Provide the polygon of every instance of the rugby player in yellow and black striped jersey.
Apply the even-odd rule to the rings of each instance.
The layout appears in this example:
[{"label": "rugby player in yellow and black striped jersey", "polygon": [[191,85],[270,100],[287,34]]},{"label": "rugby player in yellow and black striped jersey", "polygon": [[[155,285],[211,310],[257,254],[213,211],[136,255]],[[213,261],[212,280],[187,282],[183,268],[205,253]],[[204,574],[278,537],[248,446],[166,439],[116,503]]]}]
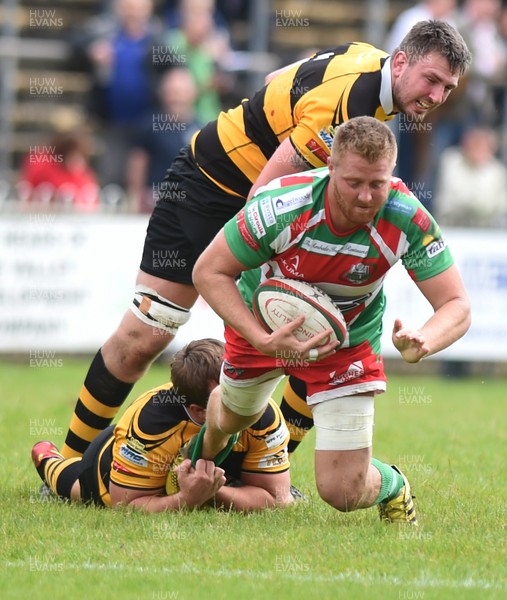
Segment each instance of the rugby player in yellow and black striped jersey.
[{"label": "rugby player in yellow and black striped jersey", "polygon": [[307,168],[326,166],[335,126],[357,115],[372,115],[383,121],[394,118],[393,96],[390,82],[391,68],[387,53],[365,43],[354,42],[318,53],[307,60],[294,64],[271,79],[267,85],[250,99],[245,100],[237,107],[220,114],[217,120],[210,123],[195,135],[191,143],[192,151],[199,168],[221,188],[230,194],[246,198],[266,164],[268,158],[274,154],[282,142],[287,139],[283,161],[287,161],[287,153],[295,152],[306,164]]},{"label": "rugby player in yellow and black striped jersey", "polygon": [[40,442],[33,447],[32,457],[40,476],[54,494],[63,498],[90,502],[102,506],[131,505],[150,512],[198,507],[212,500],[215,505],[245,511],[286,505],[292,502],[287,446],[289,434],[278,406],[271,400],[263,415],[253,426],[242,432],[232,451],[218,469],[213,462],[200,460],[193,470],[188,459],[175,469],[180,490],[175,494],[165,495],[167,477],[182,446],[198,433],[205,420],[207,400],[210,392],[218,383],[223,351],[222,342],[207,339],[193,342],[175,355],[172,364],[172,382],[147,392],[134,401],[115,426],[110,426],[99,435],[89,447],[82,458],[64,459],[51,442]]},{"label": "rugby player in yellow and black striped jersey", "polygon": [[147,370],[154,359],[171,342],[179,327],[189,319],[190,310],[198,296],[192,284],[192,269],[198,257],[226,222],[242,208],[255,189],[278,177],[310,168],[325,166],[335,127],[352,117],[368,115],[384,121],[401,111],[419,121],[445,101],[468,67],[470,54],[460,34],[444,21],[422,21],[413,27],[391,56],[367,43],[354,42],[317,53],[312,57],[272,74],[266,86],[239,106],[221,114],[196,134],[190,146],[183,149],[170,167],[157,192],[158,198],[149,223],[133,303],[116,330],[97,353],[90,367],[75,410],[62,452],[67,457],[82,455],[89,444],[112,419],[135,383]]}]

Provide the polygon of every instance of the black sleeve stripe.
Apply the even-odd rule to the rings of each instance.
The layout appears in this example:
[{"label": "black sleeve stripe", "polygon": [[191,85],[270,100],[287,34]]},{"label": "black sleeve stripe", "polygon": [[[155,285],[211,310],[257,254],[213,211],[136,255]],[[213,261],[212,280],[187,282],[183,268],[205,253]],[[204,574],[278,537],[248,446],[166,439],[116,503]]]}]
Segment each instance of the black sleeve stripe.
[{"label": "black sleeve stripe", "polygon": [[267,119],[264,107],[266,86],[258,92],[249,100],[243,101],[243,117],[245,133],[259,148],[267,160],[273,155],[280,143],[277,136],[274,132]]},{"label": "black sleeve stripe", "polygon": [[[195,158],[197,165],[203,169],[211,178],[246,198],[250,190],[252,183],[233,162],[229,157],[219,139],[217,127],[217,122],[213,121],[201,129],[195,140]],[[213,157],[211,160],[206,157]]]},{"label": "black sleeve stripe", "polygon": [[322,83],[324,76],[326,70],[332,57],[326,60],[323,59],[315,62],[311,60],[304,62],[299,68],[295,74],[290,92],[290,100],[291,114],[293,115],[295,106],[304,94],[317,87]]},{"label": "black sleeve stripe", "polygon": [[354,83],[351,89],[348,100],[348,119],[358,116],[374,116],[379,106],[380,102],[379,98],[381,81],[381,71],[379,70],[374,72],[361,74]]},{"label": "black sleeve stripe", "polygon": [[294,144],[291,138],[289,138],[291,144],[293,148],[297,154],[300,159],[308,166],[308,169],[313,169],[314,167],[307,161],[305,157],[302,156],[299,150]]},{"label": "black sleeve stripe", "polygon": [[[323,82],[325,74],[330,62],[335,56],[346,54],[351,44],[345,44],[340,46],[318,52],[315,56],[301,64],[295,75],[290,93],[291,111],[293,115],[295,105],[302,96],[309,91],[317,87]],[[326,59],[320,59],[319,56],[329,54]]]},{"label": "black sleeve stripe", "polygon": [[257,422],[252,425],[248,428],[255,431],[260,431],[264,430],[268,428],[272,428],[276,421],[276,416],[273,407],[269,404],[268,404],[263,414]]},{"label": "black sleeve stripe", "polygon": [[285,468],[285,469],[272,472],[273,471],[265,471],[261,469],[259,470],[252,470],[242,469],[241,472],[244,473],[256,474],[269,475],[277,475],[281,473],[283,473],[289,470],[289,467]]}]

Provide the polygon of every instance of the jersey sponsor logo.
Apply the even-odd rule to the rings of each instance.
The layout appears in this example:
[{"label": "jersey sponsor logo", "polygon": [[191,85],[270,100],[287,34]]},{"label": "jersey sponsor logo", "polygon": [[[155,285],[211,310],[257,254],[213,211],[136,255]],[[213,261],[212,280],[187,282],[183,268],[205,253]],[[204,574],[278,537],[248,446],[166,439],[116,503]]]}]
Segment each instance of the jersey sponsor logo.
[{"label": "jersey sponsor logo", "polygon": [[338,244],[331,244],[317,239],[305,238],[301,246],[305,250],[319,254],[333,256],[339,253],[341,254],[354,256],[360,258],[365,258],[368,254],[369,248],[365,245],[349,242],[344,245]]},{"label": "jersey sponsor logo", "polygon": [[440,238],[440,239],[436,240],[429,244],[426,248],[427,257],[431,258],[439,254],[444,251],[447,245],[444,239]]},{"label": "jersey sponsor logo", "polygon": [[344,254],[353,256],[361,258],[365,258],[368,254],[369,250],[369,247],[365,245],[349,242],[344,245],[340,251],[340,254]]},{"label": "jersey sponsor logo", "polygon": [[350,282],[355,284],[359,284],[363,283],[369,279],[370,275],[370,266],[366,265],[362,263],[358,263],[350,267],[350,268],[343,276],[346,280]]},{"label": "jersey sponsor logo", "polygon": [[305,250],[319,254],[325,255],[334,256],[340,251],[343,245],[331,244],[315,239],[305,238],[301,246]]},{"label": "jersey sponsor logo", "polygon": [[114,460],[112,464],[112,467],[114,471],[127,474],[133,474],[133,472],[119,463],[115,460]]},{"label": "jersey sponsor logo", "polygon": [[414,212],[414,207],[399,200],[394,198],[388,200],[386,207],[395,212],[411,216]]},{"label": "jersey sponsor logo", "polygon": [[297,255],[287,259],[283,258],[280,261],[283,266],[286,273],[291,275],[294,277],[304,278],[304,273],[299,272],[298,267],[299,269],[299,263],[300,257]]},{"label": "jersey sponsor logo", "polygon": [[253,237],[248,228],[245,221],[245,213],[242,209],[237,216],[237,220],[238,230],[242,238],[247,245],[256,251],[259,250],[259,246]]},{"label": "jersey sponsor logo", "polygon": [[274,200],[274,210],[277,215],[281,215],[304,206],[312,204],[312,190],[311,186],[305,186],[305,187],[283,194]]},{"label": "jersey sponsor logo", "polygon": [[128,437],[130,438],[127,438],[127,444],[129,448],[141,454],[145,454],[146,452],[146,446],[141,441],[136,438],[132,437]]},{"label": "jersey sponsor logo", "polygon": [[273,226],[276,222],[276,218],[273,209],[271,197],[264,197],[260,202],[260,206],[263,217],[267,227]]},{"label": "jersey sponsor logo", "polygon": [[311,138],[306,144],[306,147],[320,160],[325,164],[327,164],[328,155],[315,139]]},{"label": "jersey sponsor logo", "polygon": [[266,446],[270,449],[276,448],[281,444],[283,444],[285,440],[288,435],[288,431],[285,423],[281,422],[279,427],[272,433],[265,438]]},{"label": "jersey sponsor logo", "polygon": [[418,208],[412,220],[419,228],[424,234],[429,230],[431,223],[430,217],[425,213],[422,209]]},{"label": "jersey sponsor logo", "polygon": [[337,376],[335,371],[330,373],[330,385],[339,385],[360,377],[364,376],[364,367],[362,361],[358,361],[351,363],[345,372]]},{"label": "jersey sponsor logo", "polygon": [[288,465],[288,453],[285,447],[279,451],[275,453],[265,455],[260,459],[258,464],[259,468],[270,468],[279,466]]},{"label": "jersey sponsor logo", "polygon": [[256,205],[252,205],[248,207],[247,214],[250,223],[252,227],[257,238],[261,238],[267,233],[262,222],[260,214],[258,209]]},{"label": "jersey sponsor logo", "polygon": [[331,125],[327,130],[325,129],[321,129],[318,134],[321,139],[326,145],[329,149],[330,151],[333,141],[334,133],[334,129]]},{"label": "jersey sponsor logo", "polygon": [[330,296],[333,302],[344,314],[350,311],[355,309],[365,303],[371,295],[371,293],[354,298],[346,297]]},{"label": "jersey sponsor logo", "polygon": [[125,444],[121,444],[119,453],[122,458],[131,463],[137,466],[142,467],[147,467],[148,463],[147,458],[135,451],[130,448]]},{"label": "jersey sponsor logo", "polygon": [[435,238],[434,236],[430,234],[426,234],[423,239],[422,242],[423,246],[427,246],[432,242],[436,239]]},{"label": "jersey sponsor logo", "polygon": [[225,374],[232,378],[239,377],[245,372],[245,369],[235,367],[226,360],[224,360],[223,366],[223,370]]}]

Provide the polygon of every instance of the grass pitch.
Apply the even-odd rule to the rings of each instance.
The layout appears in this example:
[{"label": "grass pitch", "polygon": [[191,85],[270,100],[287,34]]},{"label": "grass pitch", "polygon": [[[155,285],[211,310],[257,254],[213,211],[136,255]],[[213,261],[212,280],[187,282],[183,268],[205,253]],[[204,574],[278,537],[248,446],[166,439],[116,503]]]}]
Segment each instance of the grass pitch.
[{"label": "grass pitch", "polygon": [[[30,448],[41,438],[61,444],[89,361],[62,359],[54,366],[36,367],[6,363],[0,364],[0,387],[3,392],[0,445],[1,459],[0,489],[2,502],[0,561],[0,597],[40,599],[81,598],[176,600],[249,598],[306,599],[474,599],[507,598],[507,539],[506,380],[497,379],[452,380],[417,376],[390,376],[388,392],[377,399],[374,453],[379,459],[400,465],[413,485],[420,525],[419,529],[382,525],[374,508],[345,515],[334,511],[318,498],[313,480],[312,431],[293,457],[292,481],[308,495],[308,500],[286,509],[245,516],[208,510],[183,514],[146,515],[128,510],[105,510],[40,500],[40,482],[30,460]],[[142,391],[168,380],[167,369],[156,364],[131,394],[130,401]]]}]

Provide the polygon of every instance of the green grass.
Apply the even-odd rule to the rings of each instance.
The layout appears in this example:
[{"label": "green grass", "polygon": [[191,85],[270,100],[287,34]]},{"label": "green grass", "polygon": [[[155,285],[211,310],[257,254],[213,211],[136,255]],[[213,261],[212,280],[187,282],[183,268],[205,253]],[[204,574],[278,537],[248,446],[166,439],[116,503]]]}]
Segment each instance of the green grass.
[{"label": "green grass", "polygon": [[[310,499],[288,509],[249,515],[206,511],[183,514],[144,515],[127,509],[115,511],[41,501],[38,494],[40,483],[30,459],[31,445],[45,437],[61,444],[88,363],[64,359],[62,368],[30,368],[24,364],[0,364],[0,387],[3,393],[0,445],[0,488],[2,504],[0,559],[0,594],[2,598],[48,598],[228,599],[234,598],[321,599],[474,599],[507,598],[507,553],[506,380],[444,380],[433,377],[413,377],[390,376],[388,392],[376,400],[375,457],[402,465],[415,490],[420,526],[417,530],[382,525],[374,508],[345,515],[332,510],[319,499],[314,486],[312,454],[313,434],[309,434],[293,459],[292,480]],[[156,364],[130,396],[167,380],[167,370]]]}]

